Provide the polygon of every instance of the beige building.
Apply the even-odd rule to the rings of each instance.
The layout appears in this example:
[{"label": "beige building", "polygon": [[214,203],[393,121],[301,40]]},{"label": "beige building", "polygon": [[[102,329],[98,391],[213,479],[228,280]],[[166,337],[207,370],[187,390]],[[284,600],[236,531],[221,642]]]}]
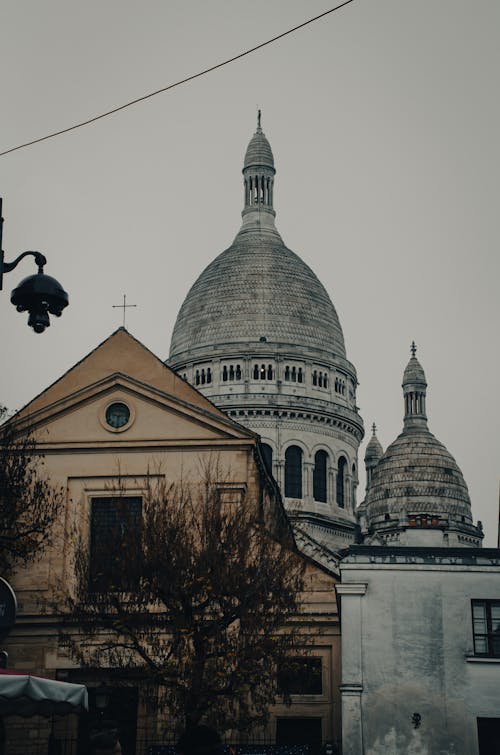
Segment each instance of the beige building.
[{"label": "beige building", "polygon": [[[173,480],[199,480],[203,464],[216,457],[226,486],[259,498],[272,517],[284,516],[278,487],[265,468],[257,434],[235,422],[168,367],[126,331],[122,327],[19,412],[13,420],[20,429],[34,430],[45,468],[53,483],[67,489],[67,501],[57,546],[45,553],[33,566],[16,574],[13,580],[19,603],[18,621],[7,642],[11,665],[15,670],[88,683],[92,707],[96,704],[95,687],[102,682],[113,688],[113,673],[78,670],[59,645],[57,618],[46,605],[60,583],[69,584],[72,579],[71,543],[64,539],[63,531],[73,525],[91,541],[92,528],[106,525],[106,518],[112,515],[112,494],[118,484],[130,500],[141,500],[148,468]],[[288,699],[273,706],[270,728],[255,735],[266,743],[312,740],[316,744],[340,738],[339,686],[339,631],[334,589],[336,578],[335,563],[315,545],[309,551],[303,613],[297,618],[313,645]],[[129,755],[146,752],[145,746],[158,740],[155,720],[141,708],[141,698],[137,689],[120,687],[112,690],[109,714],[120,721],[123,751]],[[7,753],[45,753],[49,724],[7,720]],[[64,753],[83,752],[83,721],[79,733],[74,726],[72,746]],[[60,735],[60,724],[56,722],[55,735]]]}]

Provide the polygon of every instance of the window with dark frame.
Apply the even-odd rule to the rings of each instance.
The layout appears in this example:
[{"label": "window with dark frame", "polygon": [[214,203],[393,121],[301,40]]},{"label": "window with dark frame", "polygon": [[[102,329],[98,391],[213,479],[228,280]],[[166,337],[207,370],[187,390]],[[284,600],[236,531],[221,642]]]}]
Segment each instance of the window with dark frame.
[{"label": "window with dark frame", "polygon": [[345,471],[347,463],[345,457],[340,457],[338,461],[337,481],[336,486],[336,502],[339,507],[344,508],[345,504]]},{"label": "window with dark frame", "polygon": [[261,447],[264,463],[268,472],[272,475],[272,467],[273,451],[271,447],[267,444],[261,442]]},{"label": "window with dark frame", "polygon": [[315,453],[315,464],[313,472],[313,497],[315,501],[323,502],[327,502],[327,466],[328,456],[326,452],[322,450]]},{"label": "window with dark frame", "polygon": [[300,499],[302,498],[302,450],[296,446],[289,446],[285,453],[285,497]]},{"label": "window with dark frame", "polygon": [[293,695],[321,695],[323,691],[322,680],[322,659],[319,657],[292,657],[278,670],[278,687],[279,693],[286,696]]},{"label": "window with dark frame", "polygon": [[130,538],[140,537],[142,517],[142,499],[139,495],[132,497],[99,497],[91,499],[89,572],[90,578],[90,590],[97,592],[108,590],[133,590],[136,586],[136,578],[131,575],[128,568],[129,560],[129,548]]},{"label": "window with dark frame", "polygon": [[500,600],[478,600],[474,599],[472,602],[472,615],[474,646],[474,654],[477,656],[500,658]]}]

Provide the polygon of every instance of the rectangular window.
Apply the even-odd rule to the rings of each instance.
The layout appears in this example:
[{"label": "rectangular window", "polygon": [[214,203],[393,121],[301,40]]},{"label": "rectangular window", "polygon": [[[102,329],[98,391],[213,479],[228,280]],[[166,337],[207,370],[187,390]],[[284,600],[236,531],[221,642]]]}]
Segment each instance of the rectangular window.
[{"label": "rectangular window", "polygon": [[[294,745],[304,745],[308,747],[307,751],[311,753],[320,753],[322,742],[322,719],[318,717],[299,718],[291,717],[278,718],[276,722],[276,745],[290,745],[286,752],[294,752]],[[296,748],[299,752],[303,751],[301,747]]]},{"label": "rectangular window", "polygon": [[500,657],[500,600],[472,600],[472,613],[474,644],[474,654],[478,656],[493,657]]},{"label": "rectangular window", "polygon": [[293,695],[322,695],[322,659],[318,657],[295,657],[289,659],[286,664],[282,666],[278,673],[278,688],[280,693],[286,696]]},{"label": "rectangular window", "polygon": [[137,583],[137,574],[133,575],[130,568],[135,559],[129,559],[130,546],[141,537],[142,505],[142,497],[100,497],[91,499],[90,544],[90,586],[93,591],[116,590],[132,590]]}]

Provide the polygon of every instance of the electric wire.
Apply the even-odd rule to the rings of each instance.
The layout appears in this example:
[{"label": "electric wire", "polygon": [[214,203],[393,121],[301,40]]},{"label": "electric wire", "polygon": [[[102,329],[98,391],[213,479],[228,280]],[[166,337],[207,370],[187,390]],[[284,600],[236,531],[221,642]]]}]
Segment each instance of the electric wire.
[{"label": "electric wire", "polygon": [[0,152],[0,157],[75,130],[112,115],[141,102],[212,72],[238,60],[289,35],[353,2],[353,0],[346,0],[340,4],[294,27],[289,29],[270,39],[244,51],[234,56],[178,81],[127,102],[110,110],[60,130],[48,134]]}]

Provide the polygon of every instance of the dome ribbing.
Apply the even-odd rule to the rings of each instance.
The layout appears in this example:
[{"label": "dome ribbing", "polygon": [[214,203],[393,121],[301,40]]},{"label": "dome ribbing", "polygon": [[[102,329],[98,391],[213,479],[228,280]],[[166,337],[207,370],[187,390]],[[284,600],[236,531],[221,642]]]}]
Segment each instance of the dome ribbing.
[{"label": "dome ribbing", "polygon": [[372,451],[368,451],[367,477],[368,481],[366,497],[362,507],[370,538],[375,535],[390,543],[399,542],[401,537],[408,537],[408,529],[413,532],[423,545],[425,538],[436,545],[436,536],[455,538],[455,544],[479,546],[483,534],[473,525],[470,499],[467,487],[460,468],[448,450],[428,429],[425,405],[427,384],[424,371],[415,356],[416,348],[412,342],[412,355],[404,371],[403,386],[405,414],[403,430],[378,461],[372,458]]},{"label": "dome ribbing", "polygon": [[274,161],[270,145],[261,128],[259,111],[258,126],[246,150],[244,166],[245,204],[242,214],[243,224],[232,245],[218,256],[201,274],[188,293],[177,317],[172,336],[169,363],[175,365],[202,352],[233,344],[256,344],[264,339],[270,343],[292,346],[295,352],[312,350],[325,358],[338,357],[345,358],[345,345],[338,316],[327,292],[314,273],[300,257],[285,246],[274,224],[273,191]]}]

